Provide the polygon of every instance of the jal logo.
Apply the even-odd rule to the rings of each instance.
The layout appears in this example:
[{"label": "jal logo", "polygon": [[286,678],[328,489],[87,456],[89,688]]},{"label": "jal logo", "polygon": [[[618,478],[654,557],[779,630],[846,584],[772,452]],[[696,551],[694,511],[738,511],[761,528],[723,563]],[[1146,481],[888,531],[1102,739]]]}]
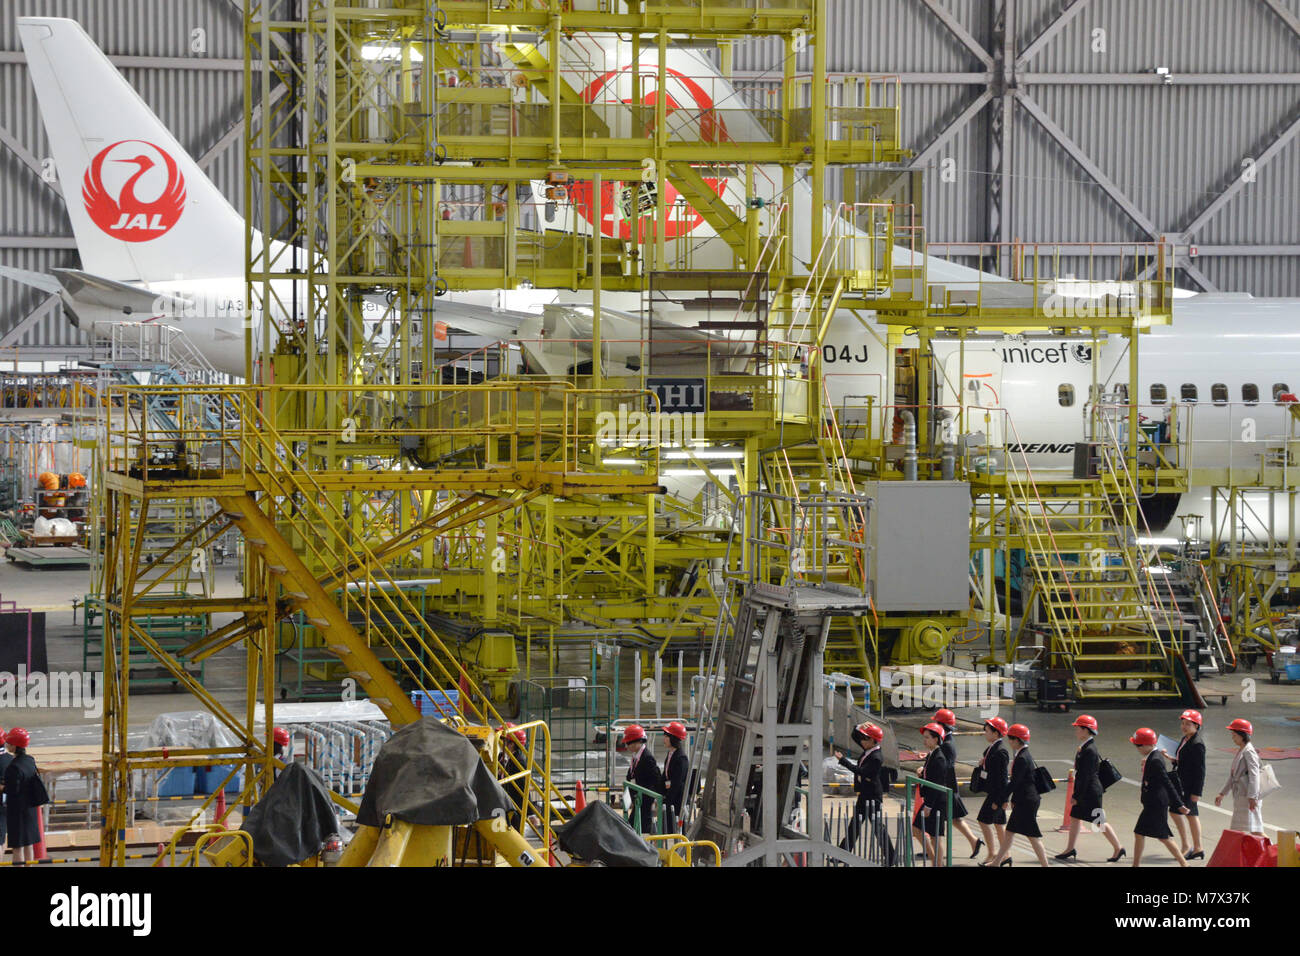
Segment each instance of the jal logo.
[{"label": "jal logo", "polygon": [[83,203],[90,218],[106,234],[126,242],[145,242],[162,236],[176,224],[184,210],[186,191],[184,179],[174,158],[154,144],[138,140],[123,140],[106,147],[93,158],[83,178]]},{"label": "jal logo", "polygon": [[[698,81],[674,69],[665,68],[665,92],[644,85],[657,79],[658,63],[646,62],[639,67],[643,88],[640,97],[633,94],[631,64],[599,76],[581,92],[582,100],[598,108],[598,115],[617,123],[619,116],[610,105],[640,103],[641,124],[630,130],[631,137],[652,140],[655,135],[654,112],[662,96],[671,138],[714,144],[732,141],[720,111],[715,106],[714,99]],[[634,221],[637,225],[637,242],[644,242],[653,237],[653,228],[641,215],[655,208],[657,198],[653,166],[643,166],[643,182],[622,184],[622,190],[613,182],[602,183],[602,235],[631,242]],[[687,202],[673,185],[665,183],[664,202],[669,212],[663,235],[670,240],[689,234],[705,222],[703,215]],[[595,215],[591,181],[577,181],[570,192],[577,214],[589,223]],[[727,188],[728,178],[700,174],[708,189],[721,198]],[[681,212],[674,211],[681,202]]]}]

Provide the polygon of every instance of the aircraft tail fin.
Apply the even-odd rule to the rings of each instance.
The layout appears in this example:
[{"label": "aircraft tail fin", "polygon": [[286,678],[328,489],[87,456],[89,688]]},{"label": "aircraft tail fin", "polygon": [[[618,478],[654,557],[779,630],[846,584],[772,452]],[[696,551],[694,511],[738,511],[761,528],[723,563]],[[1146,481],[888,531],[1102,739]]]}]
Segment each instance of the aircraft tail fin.
[{"label": "aircraft tail fin", "polygon": [[79,25],[70,19],[25,17],[16,21],[85,272],[123,282],[145,282],[243,275],[243,221],[193,159]]}]

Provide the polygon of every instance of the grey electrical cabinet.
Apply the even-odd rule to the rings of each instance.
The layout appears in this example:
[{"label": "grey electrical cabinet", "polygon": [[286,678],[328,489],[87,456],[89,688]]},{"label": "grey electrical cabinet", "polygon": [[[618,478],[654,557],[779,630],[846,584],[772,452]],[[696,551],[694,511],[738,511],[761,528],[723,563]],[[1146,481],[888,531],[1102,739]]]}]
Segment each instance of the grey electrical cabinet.
[{"label": "grey electrical cabinet", "polygon": [[969,484],[962,481],[878,481],[858,490],[875,500],[871,512],[870,591],[877,610],[893,612],[914,611],[961,611],[969,608],[969,586],[968,581],[971,501]]}]

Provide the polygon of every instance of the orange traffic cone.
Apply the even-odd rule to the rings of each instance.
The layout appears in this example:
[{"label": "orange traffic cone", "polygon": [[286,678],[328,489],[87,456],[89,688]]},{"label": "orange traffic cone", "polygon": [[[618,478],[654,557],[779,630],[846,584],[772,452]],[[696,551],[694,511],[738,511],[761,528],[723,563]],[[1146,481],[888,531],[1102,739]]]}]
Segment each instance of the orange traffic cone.
[{"label": "orange traffic cone", "polygon": [[216,796],[214,815],[214,824],[219,826],[224,830],[229,828],[222,822],[227,810],[225,790],[223,786],[218,792]]},{"label": "orange traffic cone", "polygon": [[34,859],[38,861],[44,860],[48,858],[45,840],[45,806],[37,807],[38,811],[38,841],[34,849]]},{"label": "orange traffic cone", "polygon": [[1070,811],[1072,803],[1074,780],[1074,771],[1072,768],[1068,773],[1062,824],[1057,829],[1058,832],[1067,831],[1070,829]]},{"label": "orange traffic cone", "polygon": [[582,781],[578,780],[575,787],[575,797],[574,801],[576,811],[581,812],[586,806],[585,792]]}]

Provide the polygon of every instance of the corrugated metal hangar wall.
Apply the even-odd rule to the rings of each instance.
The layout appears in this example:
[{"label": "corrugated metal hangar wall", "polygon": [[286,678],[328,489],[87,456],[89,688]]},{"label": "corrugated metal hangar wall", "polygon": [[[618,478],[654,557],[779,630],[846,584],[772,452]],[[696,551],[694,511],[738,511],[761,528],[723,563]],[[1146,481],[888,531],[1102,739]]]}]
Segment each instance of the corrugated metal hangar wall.
[{"label": "corrugated metal hangar wall", "polygon": [[[835,71],[898,74],[902,79],[906,139],[929,174],[925,207],[929,238],[939,241],[1130,241],[1166,236],[1180,248],[1180,283],[1188,288],[1300,296],[1300,0],[827,0],[833,22],[828,64]],[[59,187],[45,183],[38,172],[47,148],[13,22],[20,15],[64,16],[78,19],[237,206],[241,208],[241,15],[238,0],[7,0],[0,21],[0,264],[36,270],[77,263]],[[0,279],[0,346],[50,347],[50,358],[69,352],[81,341],[49,296]],[[781,75],[783,51],[776,43],[750,42],[736,48],[732,67],[751,95]],[[203,52],[192,51],[195,29],[203,30]]]}]

